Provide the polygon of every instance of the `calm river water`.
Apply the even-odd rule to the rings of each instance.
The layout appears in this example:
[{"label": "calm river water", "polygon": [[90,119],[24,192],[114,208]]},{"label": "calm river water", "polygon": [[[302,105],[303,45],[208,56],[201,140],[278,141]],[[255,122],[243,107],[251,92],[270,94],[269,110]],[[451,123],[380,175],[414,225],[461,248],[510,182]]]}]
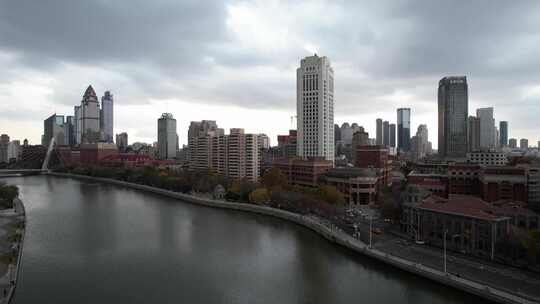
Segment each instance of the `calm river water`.
[{"label": "calm river water", "polygon": [[284,303],[411,303],[418,304],[483,302],[478,299],[463,293],[392,268],[333,245],[309,230],[281,220],[250,214],[195,206],[171,199],[121,187],[53,177],[36,176],[21,178],[9,178],[4,181],[18,185],[27,211],[27,228],[20,276],[15,297],[12,303]]}]

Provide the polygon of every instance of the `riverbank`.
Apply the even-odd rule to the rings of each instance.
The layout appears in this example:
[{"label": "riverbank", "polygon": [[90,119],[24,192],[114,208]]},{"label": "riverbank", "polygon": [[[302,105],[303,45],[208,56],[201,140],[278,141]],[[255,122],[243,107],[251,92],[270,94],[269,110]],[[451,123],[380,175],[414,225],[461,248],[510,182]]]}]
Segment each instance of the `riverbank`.
[{"label": "riverbank", "polygon": [[121,181],[110,179],[76,175],[56,173],[51,173],[52,176],[66,177],[95,182],[100,182],[122,186],[154,193],[166,196],[190,203],[209,207],[235,210],[273,216],[274,217],[297,223],[314,231],[330,241],[350,249],[401,269],[458,289],[480,296],[487,299],[501,303],[537,303],[538,301],[523,295],[516,295],[462,278],[416,263],[410,261],[376,249],[371,249],[363,243],[340,231],[325,225],[316,218],[304,216],[286,211],[267,207],[248,204],[225,202],[202,198],[143,185],[129,183]]},{"label": "riverbank", "polygon": [[[10,258],[13,253],[13,250],[17,250],[15,257],[16,261],[7,261],[7,263],[5,271],[0,278],[0,304],[7,303],[9,304],[15,292],[20,266],[22,259],[23,247],[25,236],[26,216],[23,202],[18,197],[14,201],[14,208],[0,211],[0,221],[3,228],[6,229],[6,233],[1,238],[3,242],[7,247],[0,253]],[[14,235],[15,236],[13,243],[11,239]],[[6,263],[6,261],[1,261],[1,263]],[[19,234],[20,238],[15,237]],[[13,232],[9,230],[13,228]]]}]

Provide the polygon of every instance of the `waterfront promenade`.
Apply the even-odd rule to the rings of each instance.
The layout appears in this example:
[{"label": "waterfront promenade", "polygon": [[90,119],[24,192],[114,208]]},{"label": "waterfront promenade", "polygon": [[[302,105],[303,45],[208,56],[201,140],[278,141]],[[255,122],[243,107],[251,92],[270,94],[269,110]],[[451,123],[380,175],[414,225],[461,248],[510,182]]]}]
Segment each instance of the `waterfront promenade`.
[{"label": "waterfront promenade", "polygon": [[2,210],[0,212],[0,254],[4,257],[0,262],[0,304],[9,303],[15,292],[22,255],[25,232],[25,209],[21,200],[17,198],[14,201],[14,208]]},{"label": "waterfront promenade", "polygon": [[88,181],[109,183],[159,194],[178,199],[184,202],[217,208],[221,208],[267,215],[279,218],[300,224],[316,232],[328,240],[357,252],[407,271],[455,288],[468,292],[499,303],[538,303],[538,298],[532,295],[511,292],[498,285],[486,284],[482,282],[443,272],[429,265],[424,265],[396,255],[392,252],[386,252],[377,248],[372,248],[332,225],[329,225],[318,219],[310,216],[304,216],[286,211],[267,207],[249,204],[227,202],[208,199],[138,184],[129,183],[117,180],[59,173],[50,173],[51,176],[70,177]]}]

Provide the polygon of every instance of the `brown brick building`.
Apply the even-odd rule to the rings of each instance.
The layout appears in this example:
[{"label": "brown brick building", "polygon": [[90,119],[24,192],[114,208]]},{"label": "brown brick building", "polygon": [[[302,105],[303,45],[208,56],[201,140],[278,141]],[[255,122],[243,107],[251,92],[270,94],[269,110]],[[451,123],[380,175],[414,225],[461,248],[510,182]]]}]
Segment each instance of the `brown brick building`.
[{"label": "brown brick building", "polygon": [[80,149],[80,162],[86,164],[93,164],[97,163],[101,160],[110,155],[117,155],[118,151],[115,144],[103,143],[95,143],[93,144],[81,144]]},{"label": "brown brick building", "polygon": [[524,168],[514,167],[487,167],[482,170],[479,179],[483,199],[488,202],[492,202],[500,200],[511,200],[523,202],[527,202],[527,176]]},{"label": "brown brick building", "polygon": [[389,185],[391,182],[390,174],[391,170],[392,162],[389,158],[388,148],[384,146],[379,145],[377,146],[357,146],[355,153],[355,167],[360,168],[372,168],[381,169],[377,172],[379,172],[381,178],[384,185]]},{"label": "brown brick building", "polygon": [[280,170],[287,178],[288,184],[309,187],[316,187],[320,176],[324,173],[333,168],[333,161],[324,160],[322,157],[309,157],[304,159],[300,157],[296,156],[294,157],[283,157],[274,159],[272,165]]},{"label": "brown brick building", "polygon": [[342,167],[332,169],[325,173],[321,177],[321,182],[333,186],[344,195],[345,200],[350,206],[361,205],[368,205],[376,202],[378,190],[380,184],[378,171],[381,169],[369,168],[350,168]]}]

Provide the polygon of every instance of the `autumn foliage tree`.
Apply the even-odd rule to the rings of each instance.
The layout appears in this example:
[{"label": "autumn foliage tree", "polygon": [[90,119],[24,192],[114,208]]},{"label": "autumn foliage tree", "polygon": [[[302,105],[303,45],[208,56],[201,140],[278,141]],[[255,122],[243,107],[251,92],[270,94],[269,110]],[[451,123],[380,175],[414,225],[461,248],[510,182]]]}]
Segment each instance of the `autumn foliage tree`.
[{"label": "autumn foliage tree", "polygon": [[328,203],[334,205],[341,205],[345,203],[344,195],[333,186],[327,185],[321,185],[318,190],[318,194],[322,200],[323,200]]},{"label": "autumn foliage tree", "polygon": [[271,192],[273,189],[280,188],[285,188],[287,184],[287,177],[277,168],[273,167],[266,171],[262,177],[262,183],[266,189],[270,190]]},{"label": "autumn foliage tree", "polygon": [[258,188],[250,193],[249,196],[249,201],[254,204],[260,204],[268,202],[270,199],[269,191],[265,188]]}]

